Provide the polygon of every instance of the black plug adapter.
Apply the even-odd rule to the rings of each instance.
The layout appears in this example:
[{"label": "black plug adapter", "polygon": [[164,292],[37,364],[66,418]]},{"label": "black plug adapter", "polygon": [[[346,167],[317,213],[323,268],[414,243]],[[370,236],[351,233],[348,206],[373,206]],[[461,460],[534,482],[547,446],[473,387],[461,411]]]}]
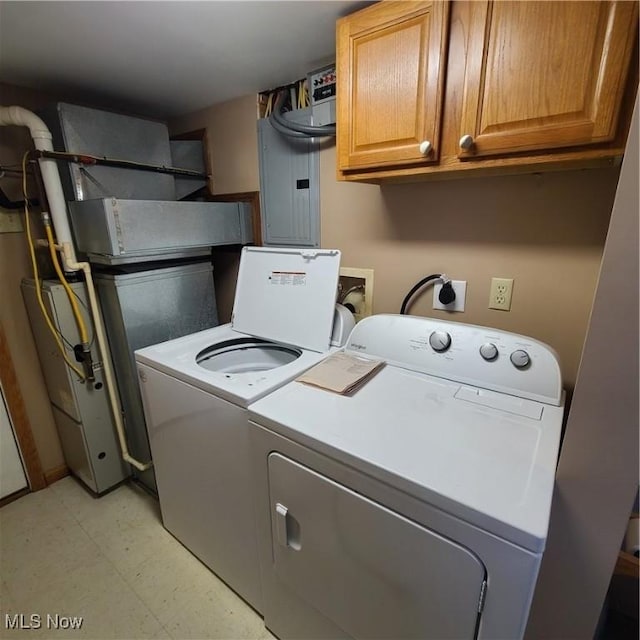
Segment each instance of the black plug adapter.
[{"label": "black plug adapter", "polygon": [[456,297],[455,291],[452,285],[451,280],[443,284],[439,293],[438,298],[443,305],[447,305],[452,303],[455,301]]}]

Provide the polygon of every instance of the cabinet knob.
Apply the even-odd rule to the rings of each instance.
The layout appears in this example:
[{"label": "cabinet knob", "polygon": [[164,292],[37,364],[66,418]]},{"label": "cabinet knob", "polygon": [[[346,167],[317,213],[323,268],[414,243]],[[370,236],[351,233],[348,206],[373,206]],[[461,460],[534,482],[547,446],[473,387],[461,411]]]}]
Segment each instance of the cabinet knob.
[{"label": "cabinet knob", "polygon": [[467,134],[461,137],[459,141],[459,147],[463,150],[469,150],[474,144],[474,140],[472,136]]},{"label": "cabinet knob", "polygon": [[431,142],[427,140],[424,141],[419,144],[419,150],[421,154],[426,155],[428,155],[431,151],[433,147]]}]

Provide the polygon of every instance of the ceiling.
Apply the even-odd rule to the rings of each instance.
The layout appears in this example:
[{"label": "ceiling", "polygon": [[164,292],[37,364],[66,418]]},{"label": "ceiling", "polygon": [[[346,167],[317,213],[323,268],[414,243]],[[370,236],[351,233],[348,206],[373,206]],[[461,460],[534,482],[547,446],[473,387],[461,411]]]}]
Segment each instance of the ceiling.
[{"label": "ceiling", "polygon": [[56,1],[34,2],[1,0],[0,5],[0,81],[48,92],[68,101],[70,95],[87,104],[116,105],[136,113],[165,118],[186,114],[217,103],[293,82],[305,76],[307,72],[335,59],[335,22],[338,17],[350,13],[371,2],[337,1],[268,1]]}]

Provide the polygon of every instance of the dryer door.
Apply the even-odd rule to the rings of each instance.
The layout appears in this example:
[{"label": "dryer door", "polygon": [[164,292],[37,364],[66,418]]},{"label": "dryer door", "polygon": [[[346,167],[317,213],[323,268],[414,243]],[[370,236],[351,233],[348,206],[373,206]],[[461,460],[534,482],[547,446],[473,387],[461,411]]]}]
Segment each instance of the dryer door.
[{"label": "dryer door", "polygon": [[[275,587],[296,595],[294,600],[301,610],[265,611],[265,622],[277,635],[291,628],[288,621],[295,619],[301,621],[295,635],[306,638],[327,632],[313,627],[318,622],[303,613],[310,605],[345,633],[334,633],[338,637],[371,638],[470,639],[475,637],[486,573],[484,565],[471,551],[311,470],[277,453],[269,455],[269,471]],[[268,600],[275,602],[279,600],[277,596]]]}]

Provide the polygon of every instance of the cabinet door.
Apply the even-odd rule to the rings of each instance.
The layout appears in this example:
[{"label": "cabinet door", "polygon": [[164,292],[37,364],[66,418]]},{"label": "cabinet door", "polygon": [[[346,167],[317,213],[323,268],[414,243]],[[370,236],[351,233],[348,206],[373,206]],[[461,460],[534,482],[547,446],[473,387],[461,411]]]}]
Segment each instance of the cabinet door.
[{"label": "cabinet door", "polygon": [[[265,623],[280,637],[310,638],[327,637],[326,626],[317,628],[317,612],[339,628],[330,637],[458,640],[475,638],[485,584],[486,572],[484,565],[471,551],[427,528],[422,526],[278,453],[271,453],[268,460],[273,542],[273,570],[276,574],[275,587],[296,595],[287,610],[275,611],[265,607]],[[291,634],[281,632],[292,618],[300,620],[299,627]],[[314,610],[314,615],[305,617],[304,612],[309,604]]]},{"label": "cabinet door", "polygon": [[337,24],[338,108],[338,164],[340,170],[370,168],[388,165],[406,165],[436,161],[438,157],[448,11],[448,2],[434,1],[423,2],[383,2],[341,19]]},{"label": "cabinet door", "polygon": [[469,34],[460,135],[459,158],[575,146],[608,141],[615,136],[619,110],[637,25],[637,2],[597,2],[526,1],[522,2],[472,2],[473,17]]}]

